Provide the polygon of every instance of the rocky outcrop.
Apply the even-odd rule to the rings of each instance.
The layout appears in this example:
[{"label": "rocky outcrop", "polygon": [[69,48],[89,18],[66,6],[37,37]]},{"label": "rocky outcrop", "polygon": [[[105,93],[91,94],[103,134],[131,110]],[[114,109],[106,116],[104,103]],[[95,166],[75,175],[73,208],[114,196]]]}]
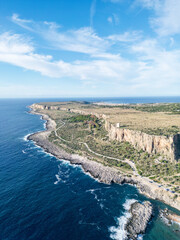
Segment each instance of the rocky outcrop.
[{"label": "rocky outcrop", "polygon": [[109,122],[108,118],[109,117],[104,114],[98,114],[95,112],[87,112],[83,110],[75,109],[60,108],[59,106],[50,106],[39,104],[33,104],[32,107],[38,109],[42,109],[61,110],[68,111],[81,114],[92,114],[96,116],[105,120],[105,128],[108,132],[109,134],[109,138],[112,140],[116,140],[121,142],[124,141],[131,143],[135,148],[140,150],[141,149],[144,151],[148,152],[149,154],[156,153],[154,154],[159,153],[165,156],[172,161],[180,159],[180,134],[179,134],[172,136],[162,136],[150,135],[140,131],[137,131],[124,128],[120,128],[117,123],[116,125]]},{"label": "rocky outcrop", "polygon": [[128,239],[136,240],[139,234],[143,234],[145,231],[148,223],[152,216],[153,208],[152,204],[148,201],[144,201],[143,203],[136,202],[132,204],[130,210],[131,216],[128,220],[126,227],[126,229],[128,233]]}]

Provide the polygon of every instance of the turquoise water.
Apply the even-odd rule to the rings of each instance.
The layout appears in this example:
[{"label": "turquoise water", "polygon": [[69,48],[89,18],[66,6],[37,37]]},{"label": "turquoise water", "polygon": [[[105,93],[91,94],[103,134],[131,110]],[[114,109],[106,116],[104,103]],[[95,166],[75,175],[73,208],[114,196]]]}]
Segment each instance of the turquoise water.
[{"label": "turquoise water", "polygon": [[[143,201],[147,197],[140,195],[135,187],[128,185],[108,185],[99,183],[84,173],[79,166],[71,166],[68,161],[59,160],[43,151],[43,150],[24,138],[27,134],[42,130],[44,129],[44,121],[38,116],[28,114],[26,106],[35,102],[46,101],[35,99],[24,100],[0,100],[1,119],[0,130],[0,233],[0,240],[27,240],[31,239],[36,240],[46,239],[51,240],[96,240],[116,239],[121,240],[125,239],[126,233],[123,228],[126,221],[127,209],[129,203],[134,200]],[[139,236],[139,239],[150,240],[176,240],[180,239],[180,234],[174,231],[177,226],[171,227],[166,225],[158,216],[159,209],[168,207],[162,203],[150,200],[153,204],[155,209],[155,216],[149,224],[145,236]],[[129,99],[124,99],[125,103]],[[175,100],[180,102],[180,98]]]}]

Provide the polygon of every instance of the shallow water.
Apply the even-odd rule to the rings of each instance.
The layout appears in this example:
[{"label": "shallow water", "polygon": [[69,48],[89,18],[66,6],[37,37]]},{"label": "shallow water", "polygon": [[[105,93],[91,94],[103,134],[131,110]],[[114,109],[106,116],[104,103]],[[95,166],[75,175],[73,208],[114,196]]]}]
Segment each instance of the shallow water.
[{"label": "shallow water", "polygon": [[[35,100],[0,100],[1,117],[0,132],[0,234],[0,240],[27,240],[31,239],[36,240],[46,239],[53,240],[78,240],[115,239],[122,240],[126,238],[126,233],[124,230],[124,225],[128,216],[128,209],[129,203],[136,200],[141,201],[146,199],[144,196],[140,195],[135,187],[128,185],[118,185],[114,184],[110,186],[97,182],[89,176],[83,173],[81,167],[69,165],[69,161],[59,160],[51,155],[46,153],[32,142],[28,141],[25,136],[30,133],[42,130],[44,122],[39,116],[27,114],[27,110],[26,106],[42,100]],[[174,231],[173,227],[167,226],[158,216],[158,209],[166,207],[162,202],[152,201],[156,210],[154,219],[149,224],[145,236],[139,236],[139,239],[150,240],[173,240],[180,239],[180,234]]]}]

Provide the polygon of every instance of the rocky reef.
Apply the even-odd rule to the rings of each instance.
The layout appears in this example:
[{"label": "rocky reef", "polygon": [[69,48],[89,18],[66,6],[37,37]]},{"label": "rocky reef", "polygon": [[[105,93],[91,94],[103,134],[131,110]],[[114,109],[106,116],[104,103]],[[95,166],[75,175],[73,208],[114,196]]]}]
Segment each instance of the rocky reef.
[{"label": "rocky reef", "polygon": [[142,203],[136,202],[132,204],[130,210],[131,216],[128,220],[127,224],[126,225],[126,229],[128,233],[128,239],[136,240],[139,234],[143,234],[145,232],[147,225],[150,220],[152,216],[153,211],[153,207],[151,203],[149,201],[145,201]]}]

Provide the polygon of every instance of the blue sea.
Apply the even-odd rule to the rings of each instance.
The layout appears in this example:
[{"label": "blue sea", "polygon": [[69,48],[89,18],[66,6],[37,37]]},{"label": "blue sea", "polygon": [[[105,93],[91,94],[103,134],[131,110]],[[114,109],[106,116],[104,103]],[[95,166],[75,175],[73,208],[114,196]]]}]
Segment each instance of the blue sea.
[{"label": "blue sea", "polygon": [[[0,207],[0,240],[113,240],[122,240],[126,239],[126,233],[124,226],[127,220],[128,212],[128,208],[134,200],[142,201],[148,198],[138,193],[137,189],[133,186],[127,185],[108,185],[100,183],[84,173],[80,166],[73,166],[67,161],[53,157],[52,155],[46,153],[32,142],[27,140],[27,134],[33,133],[45,129],[45,123],[39,116],[29,114],[27,106],[35,102],[65,100],[67,99],[1,99],[0,102]],[[159,216],[159,209],[167,207],[167,205],[157,201],[149,199],[154,204],[155,212],[155,216],[149,224],[145,235],[139,237],[138,239],[151,240],[180,240],[180,232],[174,231],[178,229],[177,225],[169,226],[164,223]],[[88,99],[77,99],[80,100],[124,103],[161,102],[180,102],[180,97],[172,98],[144,98]]]}]

